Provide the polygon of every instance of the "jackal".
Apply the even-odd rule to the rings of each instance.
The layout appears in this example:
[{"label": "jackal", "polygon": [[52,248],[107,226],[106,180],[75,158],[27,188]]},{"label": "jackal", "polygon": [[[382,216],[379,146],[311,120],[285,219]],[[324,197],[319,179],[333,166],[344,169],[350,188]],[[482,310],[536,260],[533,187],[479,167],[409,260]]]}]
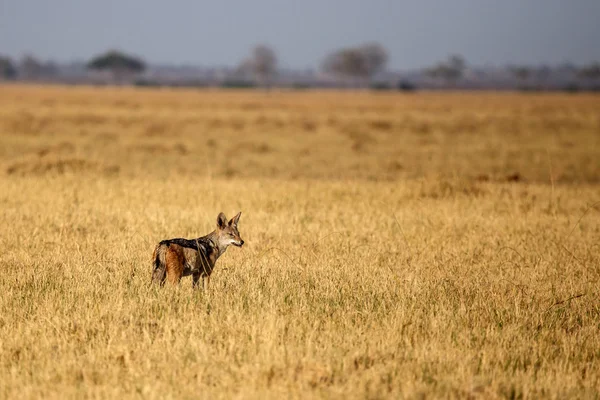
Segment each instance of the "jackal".
[{"label": "jackal", "polygon": [[218,216],[216,230],[202,237],[195,239],[187,239],[179,238],[164,240],[158,243],[153,254],[153,263],[152,282],[163,285],[167,279],[172,283],[178,283],[183,276],[193,275],[193,286],[196,287],[201,276],[203,287],[206,291],[210,282],[210,276],[215,266],[217,260],[225,251],[229,245],[242,247],[244,243],[238,230],[238,223],[241,215],[241,211],[228,222],[225,214],[221,212]]}]

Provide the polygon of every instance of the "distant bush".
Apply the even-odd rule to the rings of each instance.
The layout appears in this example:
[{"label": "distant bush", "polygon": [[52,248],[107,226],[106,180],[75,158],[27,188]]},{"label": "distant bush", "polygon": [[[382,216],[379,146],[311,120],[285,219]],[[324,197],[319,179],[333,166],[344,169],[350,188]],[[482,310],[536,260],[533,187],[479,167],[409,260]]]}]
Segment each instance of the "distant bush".
[{"label": "distant bush", "polygon": [[225,88],[252,88],[256,87],[256,84],[252,82],[248,81],[240,80],[224,80],[220,85],[220,87]]},{"label": "distant bush", "polygon": [[370,85],[370,89],[374,90],[381,91],[391,90],[393,88],[386,82],[374,82]]},{"label": "distant bush", "polygon": [[417,88],[415,84],[409,81],[405,80],[401,80],[397,85],[397,89],[400,91],[411,92],[417,90]]},{"label": "distant bush", "polygon": [[199,88],[204,88],[209,86],[209,84],[207,81],[200,79],[189,79],[184,81],[177,85],[178,86],[184,87]]},{"label": "distant bush", "polygon": [[301,90],[310,89],[311,87],[311,85],[306,83],[293,83],[291,87],[296,90]]},{"label": "distant bush", "polygon": [[157,87],[162,86],[160,83],[154,80],[141,78],[134,81],[134,85],[136,86],[145,87]]},{"label": "distant bush", "polygon": [[538,92],[542,90],[539,86],[525,85],[520,85],[522,86],[518,86],[517,89],[518,91],[527,92]]},{"label": "distant bush", "polygon": [[575,83],[572,82],[565,85],[561,88],[562,91],[571,93],[575,93],[580,91],[581,89],[579,85]]}]

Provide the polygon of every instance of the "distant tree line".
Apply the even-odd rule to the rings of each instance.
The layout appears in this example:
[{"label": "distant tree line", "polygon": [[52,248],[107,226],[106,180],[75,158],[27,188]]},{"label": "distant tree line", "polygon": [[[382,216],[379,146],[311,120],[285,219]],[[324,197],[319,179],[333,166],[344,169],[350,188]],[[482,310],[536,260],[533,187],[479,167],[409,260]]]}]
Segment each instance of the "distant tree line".
[{"label": "distant tree line", "polygon": [[[391,88],[388,83],[383,82],[379,79],[387,70],[389,55],[387,51],[380,43],[369,42],[360,45],[338,49],[325,56],[321,64],[319,77],[330,82],[332,86]],[[255,86],[267,87],[276,84],[279,71],[278,57],[276,51],[268,44],[259,44],[253,48],[248,57],[242,60],[234,74],[221,83],[225,86],[244,87]],[[140,58],[122,51],[110,50],[89,59],[86,65],[87,70],[101,79],[107,79],[111,82],[128,84],[137,82],[152,84],[150,78],[144,78],[144,72],[148,70],[146,62]],[[57,76],[59,69],[53,62],[43,62],[30,55],[26,55],[16,63],[9,57],[0,55],[0,80],[24,80],[51,79]],[[434,87],[461,87],[472,70],[462,55],[454,54],[432,66],[421,71],[421,75],[428,78]],[[533,67],[525,65],[507,66],[506,71],[512,76],[518,88],[526,89],[538,87],[552,75],[554,70],[548,67]],[[571,76],[590,87],[600,87],[600,63],[596,62],[580,67],[570,66]],[[416,86],[409,80],[403,80],[396,83],[394,88],[401,90],[412,90]]]},{"label": "distant tree line", "polygon": [[18,62],[15,62],[8,57],[0,55],[0,80],[11,80],[19,78],[24,79],[48,78],[57,75],[57,66],[52,62],[43,62],[31,55],[27,54]]},{"label": "distant tree line", "polygon": [[586,66],[585,66],[579,69],[578,73],[581,78],[586,79],[592,80],[596,80],[600,79],[600,62],[596,62]]},{"label": "distant tree line", "polygon": [[0,76],[6,80],[10,80],[16,78],[17,74],[17,71],[14,64],[10,58],[4,56],[0,56]]}]

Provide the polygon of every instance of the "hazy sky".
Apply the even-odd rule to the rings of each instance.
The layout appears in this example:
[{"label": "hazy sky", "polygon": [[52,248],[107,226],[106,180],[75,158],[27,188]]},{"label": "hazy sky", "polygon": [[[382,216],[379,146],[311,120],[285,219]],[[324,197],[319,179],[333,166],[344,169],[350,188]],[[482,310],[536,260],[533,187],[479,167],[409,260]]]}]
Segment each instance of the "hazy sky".
[{"label": "hazy sky", "polygon": [[316,67],[331,49],[377,40],[390,51],[390,68],[405,69],[429,65],[453,53],[463,54],[469,63],[476,65],[518,63],[557,63],[568,61],[580,64],[600,59],[600,0],[433,0],[411,1],[389,0],[216,0],[210,1],[188,0],[155,1],[146,0],[0,0],[0,52],[17,58],[29,52],[41,58],[59,61],[85,60],[97,53],[112,47],[134,53],[150,62],[178,64],[185,63],[204,65],[236,65],[248,54],[251,47],[262,42],[270,44],[278,52],[281,66],[295,68]]}]

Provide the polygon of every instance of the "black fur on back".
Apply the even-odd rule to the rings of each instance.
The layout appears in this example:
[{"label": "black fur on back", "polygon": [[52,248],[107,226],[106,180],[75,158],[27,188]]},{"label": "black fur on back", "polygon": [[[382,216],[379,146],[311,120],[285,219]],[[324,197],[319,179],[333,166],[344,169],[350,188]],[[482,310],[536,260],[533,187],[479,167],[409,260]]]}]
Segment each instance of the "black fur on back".
[{"label": "black fur on back", "polygon": [[178,245],[182,247],[194,249],[194,250],[199,251],[201,247],[204,250],[211,247],[209,244],[207,239],[202,238],[194,239],[175,238],[161,241],[159,245],[165,245],[170,246],[168,245],[174,244]]}]

